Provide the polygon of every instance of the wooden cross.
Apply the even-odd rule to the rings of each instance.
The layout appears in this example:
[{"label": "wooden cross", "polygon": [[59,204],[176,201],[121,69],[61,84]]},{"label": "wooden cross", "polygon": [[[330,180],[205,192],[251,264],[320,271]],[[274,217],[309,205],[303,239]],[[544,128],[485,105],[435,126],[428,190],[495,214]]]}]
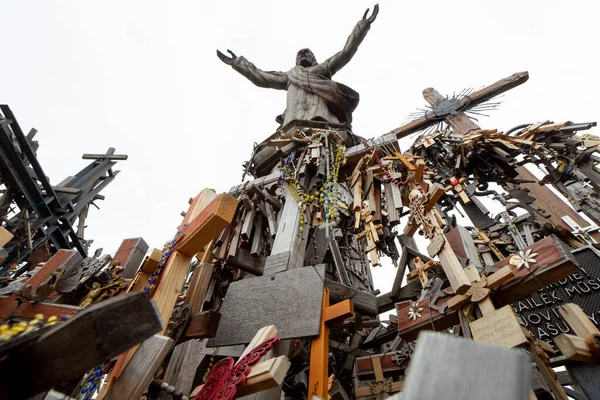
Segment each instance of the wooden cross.
[{"label": "wooden cross", "polygon": [[[11,317],[27,319],[33,319],[36,314],[43,314],[46,318],[52,316],[74,316],[81,308],[79,307],[61,304],[56,304],[48,302],[33,302],[14,294],[9,296],[0,296],[0,321],[6,318]],[[22,288],[35,297],[45,299],[53,290],[55,283],[51,275],[59,269],[71,264],[80,262],[82,258],[81,254],[76,250],[69,250],[61,249],[49,260],[44,265],[38,272],[25,282]],[[41,291],[44,291],[45,296],[41,296]],[[41,297],[37,296],[39,293]]]},{"label": "wooden cross", "polygon": [[407,280],[411,280],[418,276],[422,286],[425,287],[429,279],[426,272],[438,266],[436,262],[432,260],[430,260],[426,263],[423,262],[420,257],[415,257],[413,260],[415,264],[416,268],[410,272],[407,276]]},{"label": "wooden cross", "polygon": [[[213,190],[205,189],[198,194],[191,203],[182,223],[182,227],[186,224],[181,237],[170,254],[165,264],[157,286],[151,295],[157,306],[163,322],[163,328],[166,329],[193,257],[200,251],[226,227],[231,223],[237,207],[238,200],[227,194],[216,195]],[[137,347],[120,356],[114,366],[105,389],[100,394],[98,398],[103,399],[110,391],[112,386],[137,350]],[[129,289],[130,292],[142,292],[152,275],[140,268]]]},{"label": "wooden cross", "polygon": [[423,173],[425,164],[422,160],[418,160],[414,171],[409,172],[410,184],[407,188],[403,200],[403,204],[410,204],[411,212],[408,223],[404,231],[405,236],[412,236],[421,225],[426,237],[431,240],[428,250],[430,257],[438,256],[452,287],[456,293],[464,294],[468,289],[471,283],[452,248],[446,240],[443,234],[442,226],[444,222],[434,208],[438,200],[446,192],[440,184],[429,184],[423,180]]},{"label": "wooden cross", "polygon": [[571,303],[560,306],[559,311],[567,323],[576,335],[566,334],[560,334],[554,340],[561,353],[568,359],[588,363],[600,364],[600,331],[584,312],[579,305]]},{"label": "wooden cross", "polygon": [[329,331],[328,324],[341,321],[354,316],[354,307],[352,302],[348,299],[331,306],[329,304],[329,289],[324,287],[322,307],[322,312],[319,336],[312,340],[310,356],[310,369],[309,376],[308,397],[317,396],[323,399],[328,399],[328,381]]},{"label": "wooden cross", "polygon": [[377,253],[377,249],[376,244],[380,242],[379,236],[377,232],[384,227],[380,224],[375,224],[373,220],[373,216],[369,213],[369,206],[366,206],[361,212],[361,218],[359,218],[365,222],[365,230],[361,232],[356,235],[357,239],[366,238],[367,242],[367,246],[366,251],[368,254],[370,262],[372,266],[378,266],[380,265]]},{"label": "wooden cross", "polygon": [[[252,366],[242,385],[238,387],[235,393],[236,398],[245,396],[273,388],[281,385],[291,364],[287,356],[283,355],[266,360]],[[278,331],[275,325],[270,325],[260,329],[238,358],[236,365],[248,354],[266,341],[276,336]],[[191,395],[200,400],[205,399],[209,400],[202,391],[204,385],[200,385],[193,390]]]},{"label": "wooden cross", "polygon": [[[493,312],[494,308],[489,297],[491,290],[512,279],[515,274],[512,267],[508,265],[493,273],[491,276],[481,278],[473,281],[469,290],[464,295],[457,295],[450,299],[447,303],[449,309],[454,310],[460,309],[470,303],[478,303],[483,314],[485,308]],[[472,271],[471,267],[468,271]]]},{"label": "wooden cross", "polygon": [[404,381],[393,382],[391,378],[384,378],[384,375],[382,367],[382,357],[377,355],[371,357],[371,361],[376,383],[365,386],[358,387],[355,392],[356,398],[376,395],[376,399],[382,399],[387,398],[390,394],[402,391],[404,385]]}]

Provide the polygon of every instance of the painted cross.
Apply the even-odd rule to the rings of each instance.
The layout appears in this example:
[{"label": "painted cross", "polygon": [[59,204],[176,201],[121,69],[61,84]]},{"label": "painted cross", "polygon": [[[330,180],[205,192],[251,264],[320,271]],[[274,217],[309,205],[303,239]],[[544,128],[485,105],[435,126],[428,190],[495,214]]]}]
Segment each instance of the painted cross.
[{"label": "painted cross", "polygon": [[324,287],[322,307],[322,311],[319,336],[312,340],[310,356],[309,391],[309,399],[313,396],[317,396],[323,399],[328,399],[328,376],[329,336],[329,330],[328,325],[337,321],[341,321],[354,316],[354,307],[352,302],[348,299],[331,306],[329,304],[329,289]]}]

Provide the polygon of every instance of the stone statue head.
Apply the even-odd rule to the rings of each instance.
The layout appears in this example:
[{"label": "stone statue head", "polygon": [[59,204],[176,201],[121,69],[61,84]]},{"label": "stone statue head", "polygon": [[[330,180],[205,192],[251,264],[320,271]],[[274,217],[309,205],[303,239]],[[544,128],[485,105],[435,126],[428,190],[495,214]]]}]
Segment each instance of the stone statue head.
[{"label": "stone statue head", "polygon": [[297,54],[296,61],[296,65],[298,66],[302,66],[307,68],[318,64],[316,58],[311,50],[307,48],[303,49],[301,49]]}]

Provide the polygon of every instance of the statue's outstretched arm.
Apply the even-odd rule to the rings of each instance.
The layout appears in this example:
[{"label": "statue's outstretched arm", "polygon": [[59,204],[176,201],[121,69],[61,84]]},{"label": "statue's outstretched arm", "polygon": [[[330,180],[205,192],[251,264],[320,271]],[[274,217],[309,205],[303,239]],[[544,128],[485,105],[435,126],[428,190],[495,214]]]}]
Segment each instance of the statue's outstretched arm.
[{"label": "statue's outstretched arm", "polygon": [[282,90],[287,90],[287,76],[285,73],[276,71],[262,71],[242,56],[238,58],[232,51],[228,50],[231,57],[229,57],[217,50],[217,56],[225,63],[232,66],[232,68],[251,81],[251,82],[260,87]]},{"label": "statue's outstretched arm", "polygon": [[376,19],[379,9],[378,4],[376,4],[370,17],[366,18],[369,12],[369,9],[366,10],[361,20],[356,25],[347,40],[342,50],[331,57],[324,62],[324,65],[331,71],[332,75],[339,71],[342,68],[349,62],[357,51],[358,47],[365,37],[369,29],[372,22]]}]

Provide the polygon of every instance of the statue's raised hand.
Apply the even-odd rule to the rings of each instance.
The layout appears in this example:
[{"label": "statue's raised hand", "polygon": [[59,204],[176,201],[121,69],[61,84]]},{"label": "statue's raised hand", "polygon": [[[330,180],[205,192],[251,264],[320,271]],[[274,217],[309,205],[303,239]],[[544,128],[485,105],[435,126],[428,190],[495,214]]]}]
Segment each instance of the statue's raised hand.
[{"label": "statue's raised hand", "polygon": [[227,51],[231,56],[230,58],[218,50],[217,51],[217,55],[220,59],[223,62],[229,65],[232,65],[234,61],[237,57],[232,51],[228,49]]},{"label": "statue's raised hand", "polygon": [[378,14],[379,8],[378,4],[376,4],[373,9],[373,11],[370,17],[367,18],[368,12],[369,14],[369,9],[366,10],[364,14],[362,19],[367,21],[370,24],[375,21],[376,18]]}]

